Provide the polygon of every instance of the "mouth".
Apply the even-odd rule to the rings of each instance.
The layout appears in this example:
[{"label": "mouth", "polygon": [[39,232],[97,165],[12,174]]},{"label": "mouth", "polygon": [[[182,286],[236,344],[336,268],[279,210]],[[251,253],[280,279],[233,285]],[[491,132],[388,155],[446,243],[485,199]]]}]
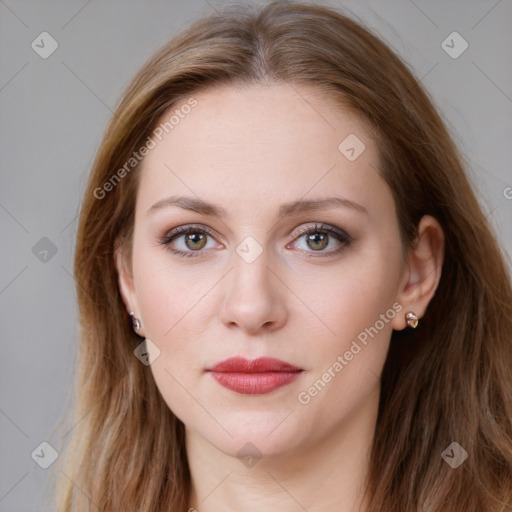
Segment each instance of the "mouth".
[{"label": "mouth", "polygon": [[267,394],[292,382],[302,374],[304,370],[295,366],[280,360],[272,358],[261,358],[250,360],[239,357],[234,357],[221,362],[212,367],[207,370],[218,383],[226,388],[238,393],[247,395],[262,394]]}]

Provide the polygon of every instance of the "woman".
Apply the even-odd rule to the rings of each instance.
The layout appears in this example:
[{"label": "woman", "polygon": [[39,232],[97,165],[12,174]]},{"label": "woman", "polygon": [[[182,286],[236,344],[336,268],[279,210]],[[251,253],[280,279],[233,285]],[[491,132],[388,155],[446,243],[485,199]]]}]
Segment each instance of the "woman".
[{"label": "woman", "polygon": [[503,256],[464,173],[462,159],[432,103],[403,63],[380,40],[351,20],[325,7],[277,2],[257,10],[235,6],[205,18],[177,36],[150,59],[129,85],[104,136],[83,200],[76,249],[75,271],[82,329],[73,438],[64,455],[58,490],[58,510],[187,511],[237,510],[380,511],[504,511],[512,508],[512,344],[511,283]]}]

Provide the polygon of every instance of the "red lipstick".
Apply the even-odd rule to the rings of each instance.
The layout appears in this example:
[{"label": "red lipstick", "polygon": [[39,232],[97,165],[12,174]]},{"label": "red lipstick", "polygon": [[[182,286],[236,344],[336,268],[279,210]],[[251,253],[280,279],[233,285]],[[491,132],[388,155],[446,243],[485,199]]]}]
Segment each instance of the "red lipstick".
[{"label": "red lipstick", "polygon": [[292,382],[302,373],[302,369],[280,360],[266,357],[250,360],[239,357],[233,357],[219,363],[212,367],[207,369],[218,383],[230,390],[243,394],[266,394]]}]

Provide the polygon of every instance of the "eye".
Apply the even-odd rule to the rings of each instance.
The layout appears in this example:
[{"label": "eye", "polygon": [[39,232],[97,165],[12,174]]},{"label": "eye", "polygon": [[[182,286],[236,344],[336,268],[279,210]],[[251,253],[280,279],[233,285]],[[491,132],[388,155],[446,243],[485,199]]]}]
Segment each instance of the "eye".
[{"label": "eye", "polygon": [[[319,256],[329,256],[338,253],[352,242],[352,238],[344,231],[325,224],[318,224],[302,228],[296,233],[294,241],[303,239],[305,242],[300,250],[310,253],[321,253],[309,255],[314,257]],[[330,246],[332,250],[324,250]],[[332,245],[336,246],[333,250]]]},{"label": "eye", "polygon": [[[194,257],[199,256],[202,251],[202,249],[207,248],[207,237],[213,237],[213,233],[209,228],[198,226],[189,225],[179,227],[168,233],[160,242],[163,245],[168,246],[170,251],[178,256],[189,257]],[[178,244],[179,248],[174,248],[170,245],[178,241],[182,242]]]},{"label": "eye", "polygon": [[[320,253],[318,254],[311,254],[310,257],[323,256],[329,256],[338,253],[352,242],[352,238],[344,231],[325,224],[315,224],[317,225],[301,228],[295,235],[294,242],[301,239],[305,240],[306,248],[299,248],[301,251],[311,253]],[[208,227],[189,225],[179,227],[168,233],[159,243],[168,247],[171,252],[181,257],[195,257],[200,256],[204,253],[203,249],[208,249],[208,237],[214,238],[214,234]],[[323,250],[330,246],[333,240],[338,247],[330,250]],[[172,246],[177,244],[178,248]],[[287,249],[288,247],[294,243],[288,244]],[[214,243],[212,248],[216,247]]]}]

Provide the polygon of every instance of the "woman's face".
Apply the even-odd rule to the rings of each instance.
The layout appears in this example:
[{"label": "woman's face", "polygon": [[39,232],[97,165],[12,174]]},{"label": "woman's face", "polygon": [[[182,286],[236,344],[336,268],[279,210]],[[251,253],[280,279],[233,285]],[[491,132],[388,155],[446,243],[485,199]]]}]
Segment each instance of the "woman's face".
[{"label": "woman's face", "polygon": [[[142,323],[141,332],[161,351],[150,367],[164,400],[191,432],[228,454],[236,455],[249,441],[263,454],[274,456],[309,448],[335,431],[341,431],[357,418],[374,419],[377,409],[380,376],[394,324],[407,311],[396,301],[406,273],[392,193],[379,174],[376,146],[362,122],[307,87],[284,85],[221,86],[192,95],[197,102],[193,108],[172,107],[180,113],[168,131],[144,159],[136,205],[131,278],[122,277],[123,296]],[[214,373],[213,366],[235,356],[248,360],[247,368],[227,365]],[[271,357],[292,366],[257,364],[252,360]],[[189,234],[174,230],[190,227]],[[172,112],[162,117],[164,123]]]}]

